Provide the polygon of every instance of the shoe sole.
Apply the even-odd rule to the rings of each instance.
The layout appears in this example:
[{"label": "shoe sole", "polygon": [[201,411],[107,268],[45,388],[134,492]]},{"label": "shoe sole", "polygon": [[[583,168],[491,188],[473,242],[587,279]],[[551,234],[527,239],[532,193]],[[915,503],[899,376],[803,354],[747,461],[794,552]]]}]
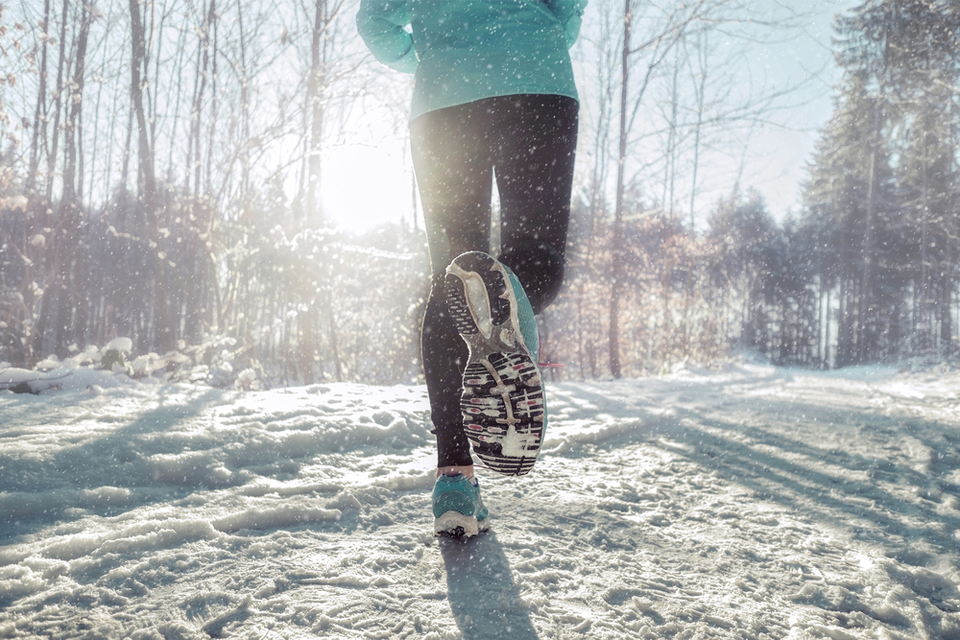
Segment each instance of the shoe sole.
[{"label": "shoe sole", "polygon": [[461,404],[465,433],[479,459],[492,470],[503,475],[525,475],[533,468],[542,442],[545,409],[542,382],[539,369],[523,343],[516,314],[517,303],[506,275],[494,259],[483,253],[469,253],[459,257],[448,268],[445,283],[448,309],[458,331],[469,346],[470,355],[464,371]]},{"label": "shoe sole", "polygon": [[478,521],[474,516],[467,516],[455,511],[449,511],[435,519],[435,536],[441,536],[454,538],[471,537],[489,529],[489,525],[486,520]]}]

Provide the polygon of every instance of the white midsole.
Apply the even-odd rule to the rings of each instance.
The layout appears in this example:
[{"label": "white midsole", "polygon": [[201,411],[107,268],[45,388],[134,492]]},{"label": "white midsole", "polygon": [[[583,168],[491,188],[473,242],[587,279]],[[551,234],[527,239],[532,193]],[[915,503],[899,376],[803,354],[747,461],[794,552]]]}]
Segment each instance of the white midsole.
[{"label": "white midsole", "polygon": [[463,537],[469,537],[477,535],[480,531],[488,528],[486,521],[478,523],[476,517],[464,515],[455,511],[448,511],[435,519],[435,533],[437,534],[453,532],[458,529],[463,529]]},{"label": "white midsole", "polygon": [[489,298],[486,287],[481,276],[475,272],[463,270],[455,261],[447,267],[447,273],[455,275],[463,282],[464,294],[468,308],[472,315],[475,324],[485,339],[489,340],[493,332],[493,325]]}]

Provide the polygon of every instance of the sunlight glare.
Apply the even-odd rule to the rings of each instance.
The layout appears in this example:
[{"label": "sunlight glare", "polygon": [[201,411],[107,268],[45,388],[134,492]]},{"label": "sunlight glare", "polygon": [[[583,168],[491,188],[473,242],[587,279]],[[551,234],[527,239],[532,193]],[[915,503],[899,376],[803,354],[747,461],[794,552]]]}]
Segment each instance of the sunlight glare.
[{"label": "sunlight glare", "polygon": [[410,222],[413,209],[413,173],[407,150],[401,136],[384,138],[374,143],[345,145],[330,148],[324,153],[323,204],[327,219],[337,227],[350,232],[361,233],[386,223],[399,223],[401,219]]}]

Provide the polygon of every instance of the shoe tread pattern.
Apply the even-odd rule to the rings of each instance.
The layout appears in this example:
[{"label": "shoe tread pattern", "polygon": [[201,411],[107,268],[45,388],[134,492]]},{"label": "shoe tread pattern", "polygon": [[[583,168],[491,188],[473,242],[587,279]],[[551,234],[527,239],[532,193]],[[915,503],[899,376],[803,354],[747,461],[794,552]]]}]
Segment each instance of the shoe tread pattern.
[{"label": "shoe tread pattern", "polygon": [[[461,403],[465,432],[478,458],[491,469],[503,475],[525,475],[533,468],[542,440],[544,412],[543,390],[538,369],[523,351],[508,354],[496,353],[481,361],[469,365],[464,375],[464,387]],[[517,437],[523,441],[523,455],[516,456],[516,451],[504,452],[503,442],[512,424]]]},{"label": "shoe tread pattern", "polygon": [[[465,271],[477,274],[482,280],[488,293],[491,315],[494,325],[502,325],[509,322],[510,306],[508,300],[503,297],[508,285],[502,273],[497,267],[496,262],[488,255],[480,253],[467,253],[457,259],[458,266]],[[457,330],[463,336],[478,335],[480,331],[475,322],[466,298],[465,284],[458,276],[448,273],[445,277],[445,287],[447,298],[447,306]]]}]

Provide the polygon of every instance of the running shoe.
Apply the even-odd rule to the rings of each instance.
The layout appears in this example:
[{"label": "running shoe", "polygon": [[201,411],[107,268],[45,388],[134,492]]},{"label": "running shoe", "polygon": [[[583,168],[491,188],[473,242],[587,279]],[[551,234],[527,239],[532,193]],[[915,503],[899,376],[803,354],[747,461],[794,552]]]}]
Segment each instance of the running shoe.
[{"label": "running shoe", "polygon": [[532,308],[516,276],[504,265],[486,253],[470,252],[457,257],[446,270],[445,283],[448,309],[459,333],[469,347],[469,357],[464,370],[461,406],[465,433],[480,461],[492,470],[505,475],[525,475],[532,469],[541,445],[546,425],[544,390],[538,362],[539,340]]},{"label": "running shoe", "polygon": [[435,535],[453,537],[471,537],[489,528],[487,508],[483,505],[476,479],[468,480],[462,473],[455,476],[442,475],[438,477],[433,492],[433,511],[435,519]]}]

